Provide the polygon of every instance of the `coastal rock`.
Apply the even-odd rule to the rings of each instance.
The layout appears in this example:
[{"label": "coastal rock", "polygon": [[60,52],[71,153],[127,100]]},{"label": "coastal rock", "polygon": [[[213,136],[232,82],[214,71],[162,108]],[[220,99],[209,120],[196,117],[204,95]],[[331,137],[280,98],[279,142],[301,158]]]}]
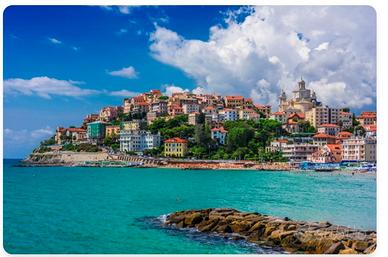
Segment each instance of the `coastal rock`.
[{"label": "coastal rock", "polygon": [[329,249],[324,252],[324,254],[338,254],[340,250],[346,249],[345,248],[345,247],[343,243],[342,242],[338,242],[334,244],[329,248]]},{"label": "coastal rock", "polygon": [[368,231],[366,232],[341,226],[334,225],[329,222],[308,222],[294,221],[288,218],[283,219],[257,213],[247,213],[228,208],[219,208],[215,209],[192,210],[173,213],[167,216],[166,224],[175,226],[178,228],[195,228],[204,233],[215,233],[236,240],[245,240],[260,245],[272,247],[280,247],[285,250],[292,253],[306,253],[327,254],[350,253],[372,253],[376,247],[376,231]]}]

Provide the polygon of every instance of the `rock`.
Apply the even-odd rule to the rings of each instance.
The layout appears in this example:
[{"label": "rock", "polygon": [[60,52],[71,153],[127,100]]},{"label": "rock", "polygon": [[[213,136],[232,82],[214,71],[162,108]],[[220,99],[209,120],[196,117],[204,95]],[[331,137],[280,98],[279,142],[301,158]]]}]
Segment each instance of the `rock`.
[{"label": "rock", "polygon": [[359,252],[363,252],[365,250],[369,247],[369,243],[364,241],[355,241],[354,243],[353,241],[352,248],[355,250]]},{"label": "rock", "polygon": [[376,244],[372,244],[372,245],[368,247],[368,248],[363,251],[364,254],[369,254],[373,253],[376,249]]},{"label": "rock", "polygon": [[252,225],[252,222],[241,220],[243,221],[233,221],[230,225],[231,228],[234,233],[241,233],[248,232]]},{"label": "rock", "polygon": [[261,245],[271,247],[275,246],[280,247],[289,252],[294,253],[315,253],[319,254],[356,253],[372,253],[376,247],[376,232],[372,231],[363,231],[349,228],[342,226],[333,225],[329,222],[307,222],[293,221],[287,217],[283,219],[266,215],[262,215],[257,213],[246,213],[227,208],[215,209],[194,210],[177,212],[167,216],[166,225],[174,225],[178,228],[189,227],[196,227],[199,231],[209,233],[215,233],[226,238],[232,238],[236,240],[246,240]]},{"label": "rock", "polygon": [[358,254],[358,252],[351,248],[345,248],[347,249],[340,250],[339,253],[340,254]]},{"label": "rock", "polygon": [[194,214],[185,217],[184,222],[186,224],[191,226],[195,225],[199,223],[203,220],[203,215],[200,213],[192,213]]},{"label": "rock", "polygon": [[329,249],[324,252],[324,254],[338,254],[340,250],[346,249],[345,248],[345,247],[343,243],[341,242],[336,242],[338,243],[334,243]]},{"label": "rock", "polygon": [[210,220],[200,223],[197,228],[198,228],[199,231],[204,232],[208,232],[212,230],[217,224],[218,223],[218,219],[214,220]]}]

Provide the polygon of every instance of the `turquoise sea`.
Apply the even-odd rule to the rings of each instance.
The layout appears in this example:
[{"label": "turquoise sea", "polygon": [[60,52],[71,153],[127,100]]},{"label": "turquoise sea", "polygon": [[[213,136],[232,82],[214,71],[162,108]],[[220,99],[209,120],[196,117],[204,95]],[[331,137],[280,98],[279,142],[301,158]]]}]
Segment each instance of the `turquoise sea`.
[{"label": "turquoise sea", "polygon": [[375,175],[355,175],[305,172],[301,173],[285,172],[229,171],[123,168],[93,168],[41,167],[31,168],[11,167],[18,161],[5,159],[3,178],[3,242],[5,250],[10,253],[251,253],[272,251],[241,243],[187,231],[178,231],[161,228],[156,217],[176,211],[195,208],[230,207],[245,211],[253,211],[276,216],[302,220],[319,221],[326,220],[336,224],[365,229],[376,229],[376,186]]}]

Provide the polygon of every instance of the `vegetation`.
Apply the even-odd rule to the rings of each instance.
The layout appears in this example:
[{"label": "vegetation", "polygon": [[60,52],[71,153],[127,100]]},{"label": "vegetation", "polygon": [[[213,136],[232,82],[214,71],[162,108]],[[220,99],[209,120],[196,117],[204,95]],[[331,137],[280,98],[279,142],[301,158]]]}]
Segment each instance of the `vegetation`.
[{"label": "vegetation", "polygon": [[64,151],[84,152],[97,152],[101,150],[95,145],[87,143],[83,143],[79,144],[78,145],[69,143],[62,146],[61,150]]},{"label": "vegetation", "polygon": [[192,138],[194,135],[194,126],[192,125],[187,124],[188,119],[188,115],[179,115],[174,118],[167,120],[163,118],[158,118],[150,125],[149,125],[147,129],[154,133],[154,134],[160,132],[163,139],[166,139],[174,137],[187,138],[185,139]]},{"label": "vegetation", "polygon": [[109,136],[108,136],[104,138],[104,140],[103,144],[108,147],[110,147],[113,149],[111,150],[117,151],[119,148],[120,150],[119,135],[114,134]]},{"label": "vegetation", "polygon": [[309,121],[298,121],[298,123],[300,130],[301,133],[315,133],[316,131],[315,127],[311,125]]}]

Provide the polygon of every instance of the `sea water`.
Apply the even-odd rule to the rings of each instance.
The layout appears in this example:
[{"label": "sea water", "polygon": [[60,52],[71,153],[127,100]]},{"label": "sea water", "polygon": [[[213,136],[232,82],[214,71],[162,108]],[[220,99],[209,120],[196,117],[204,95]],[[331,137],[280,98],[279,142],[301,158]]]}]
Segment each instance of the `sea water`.
[{"label": "sea water", "polygon": [[31,168],[13,167],[15,160],[5,160],[3,178],[3,246],[8,253],[254,253],[271,252],[271,249],[265,249],[241,242],[237,242],[190,231],[180,231],[163,228],[158,220],[165,214],[181,210],[220,207],[229,207],[244,211],[253,211],[270,215],[308,221],[328,221],[335,224],[364,229],[376,229],[376,181],[374,175],[359,174],[361,175],[308,172],[289,172],[217,170],[191,170],[144,168],[90,168],[68,167],[35,167]]}]

